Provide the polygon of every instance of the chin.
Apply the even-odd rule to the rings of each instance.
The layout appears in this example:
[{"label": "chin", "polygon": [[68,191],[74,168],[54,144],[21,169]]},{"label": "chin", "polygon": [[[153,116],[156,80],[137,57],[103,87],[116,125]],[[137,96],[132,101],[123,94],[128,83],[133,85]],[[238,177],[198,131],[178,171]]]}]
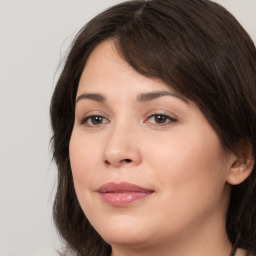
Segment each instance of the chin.
[{"label": "chin", "polygon": [[112,244],[125,244],[129,245],[144,244],[145,242],[150,240],[151,233],[148,227],[147,221],[143,221],[141,217],[138,218],[133,216],[114,216],[116,217],[106,219],[105,223],[99,222],[101,226],[95,226],[95,228],[100,235],[107,243]]}]

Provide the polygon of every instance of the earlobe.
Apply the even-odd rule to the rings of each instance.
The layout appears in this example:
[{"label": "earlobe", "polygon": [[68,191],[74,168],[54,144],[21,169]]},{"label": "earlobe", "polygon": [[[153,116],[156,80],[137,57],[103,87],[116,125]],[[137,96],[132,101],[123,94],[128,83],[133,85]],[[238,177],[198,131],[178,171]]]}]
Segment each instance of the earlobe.
[{"label": "earlobe", "polygon": [[235,162],[234,160],[230,167],[227,178],[227,182],[231,185],[237,185],[241,183],[248,178],[252,171],[254,166],[255,162],[252,156],[251,157],[246,159],[242,158],[236,158]]}]

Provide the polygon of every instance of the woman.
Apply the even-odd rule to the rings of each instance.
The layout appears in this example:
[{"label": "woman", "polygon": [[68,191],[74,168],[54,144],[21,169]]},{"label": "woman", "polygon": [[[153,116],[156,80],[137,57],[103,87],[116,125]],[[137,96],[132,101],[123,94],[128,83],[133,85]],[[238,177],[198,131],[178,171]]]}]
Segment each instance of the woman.
[{"label": "woman", "polygon": [[69,250],[78,256],[97,255],[144,255],[201,256],[256,255],[256,184],[254,159],[256,151],[256,52],[254,44],[244,30],[231,14],[217,4],[206,0],[136,0],[119,4],[98,15],[83,28],[75,39],[56,87],[51,104],[51,118],[53,130],[53,150],[58,169],[58,185],[54,208],[54,216],[57,227]]}]

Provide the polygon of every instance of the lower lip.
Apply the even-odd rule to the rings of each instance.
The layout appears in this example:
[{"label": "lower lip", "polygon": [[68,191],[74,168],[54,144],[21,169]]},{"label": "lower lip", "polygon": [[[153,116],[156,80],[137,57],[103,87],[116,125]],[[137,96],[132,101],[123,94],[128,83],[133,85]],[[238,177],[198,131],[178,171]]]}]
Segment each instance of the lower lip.
[{"label": "lower lip", "polygon": [[111,193],[101,193],[101,196],[104,202],[112,206],[127,206],[132,203],[136,201],[141,200],[146,198],[152,194],[152,192],[115,192]]}]

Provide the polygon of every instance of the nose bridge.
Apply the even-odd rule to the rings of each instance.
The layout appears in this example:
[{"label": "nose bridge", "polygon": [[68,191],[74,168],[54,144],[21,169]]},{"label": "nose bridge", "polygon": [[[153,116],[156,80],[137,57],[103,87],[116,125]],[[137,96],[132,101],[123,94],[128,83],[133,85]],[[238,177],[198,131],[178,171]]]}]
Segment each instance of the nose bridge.
[{"label": "nose bridge", "polygon": [[117,121],[112,124],[110,129],[108,132],[108,137],[106,141],[104,156],[105,160],[105,163],[117,167],[128,164],[133,165],[138,164],[141,160],[138,140],[136,139],[137,135],[136,128],[133,122],[129,121],[125,118]]}]

